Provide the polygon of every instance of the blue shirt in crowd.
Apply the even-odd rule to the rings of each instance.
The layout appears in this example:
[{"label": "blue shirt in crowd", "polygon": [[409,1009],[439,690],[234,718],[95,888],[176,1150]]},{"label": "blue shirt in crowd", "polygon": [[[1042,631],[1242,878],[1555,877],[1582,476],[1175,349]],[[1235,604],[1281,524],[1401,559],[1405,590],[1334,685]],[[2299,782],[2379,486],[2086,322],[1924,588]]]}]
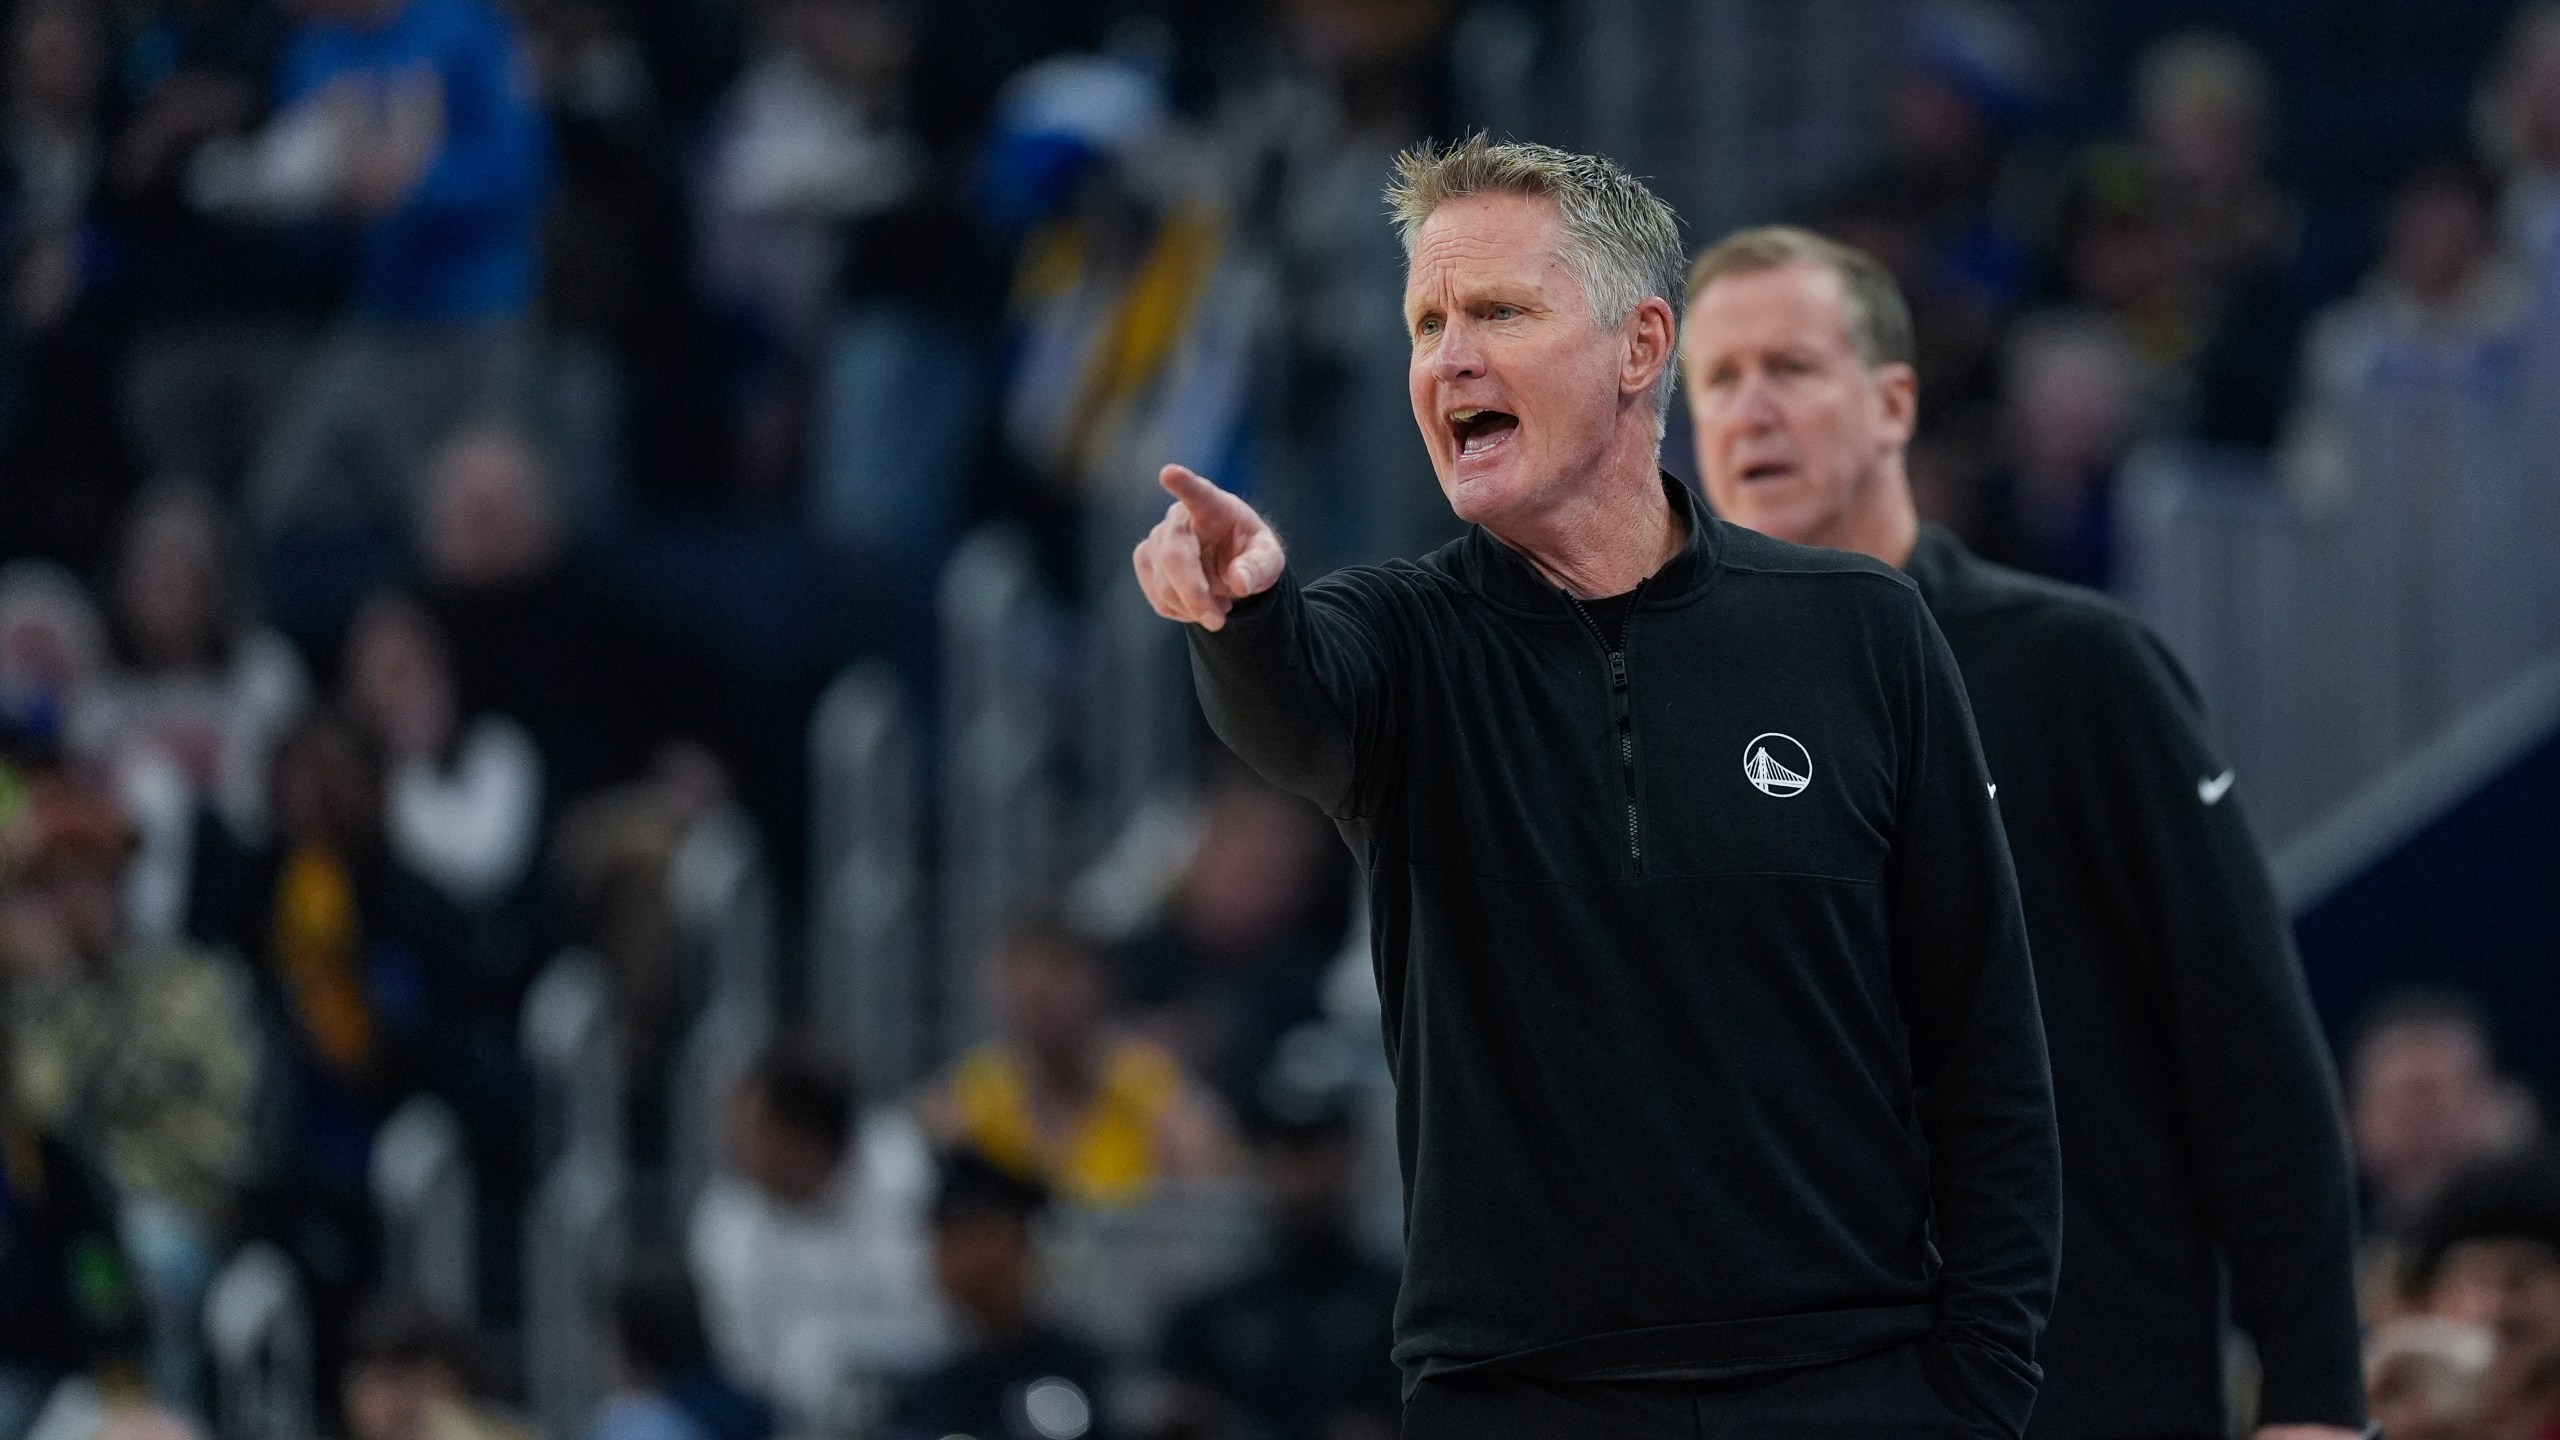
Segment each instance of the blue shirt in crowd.
[{"label": "blue shirt in crowd", "polygon": [[444,120],[443,142],[415,189],[397,210],[363,224],[356,238],[353,304],[362,318],[422,322],[453,322],[522,316],[534,299],[539,276],[538,229],[550,177],[549,138],[535,89],[530,55],[514,25],[490,0],[408,0],[386,18],[369,23],[332,19],[307,22],[291,37],[279,65],[276,102],[286,108],[315,97],[337,82],[352,82],[377,99],[431,71],[442,88]]}]

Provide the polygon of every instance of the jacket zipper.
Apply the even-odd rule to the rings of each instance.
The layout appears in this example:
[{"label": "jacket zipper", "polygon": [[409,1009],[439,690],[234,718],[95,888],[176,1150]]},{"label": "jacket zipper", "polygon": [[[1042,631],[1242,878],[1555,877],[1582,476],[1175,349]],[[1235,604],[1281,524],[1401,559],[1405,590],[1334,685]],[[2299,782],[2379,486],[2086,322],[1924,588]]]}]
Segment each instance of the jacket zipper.
[{"label": "jacket zipper", "polygon": [[1631,690],[1626,652],[1645,582],[1639,582],[1630,600],[1618,647],[1613,648],[1591,611],[1578,597],[1566,597],[1605,652],[1609,668],[1613,713],[1617,731],[1629,854],[1635,876],[1643,873],[1642,837],[1633,746]]}]

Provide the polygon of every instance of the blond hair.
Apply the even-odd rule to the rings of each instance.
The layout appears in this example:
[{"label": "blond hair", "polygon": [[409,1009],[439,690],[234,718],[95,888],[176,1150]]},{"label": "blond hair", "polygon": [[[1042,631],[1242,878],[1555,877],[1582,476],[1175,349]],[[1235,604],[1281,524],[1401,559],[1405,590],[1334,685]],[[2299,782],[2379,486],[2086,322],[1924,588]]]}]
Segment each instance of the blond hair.
[{"label": "blond hair", "polygon": [[[1441,205],[1478,195],[1507,194],[1546,198],[1558,207],[1564,236],[1558,260],[1582,287],[1595,323],[1610,328],[1622,322],[1647,298],[1660,297],[1672,308],[1675,325],[1685,298],[1678,220],[1672,209],[1641,182],[1605,157],[1569,152],[1541,144],[1493,141],[1480,131],[1443,147],[1426,142],[1398,155],[1386,196],[1409,261],[1422,226]],[[1655,390],[1657,429],[1663,424],[1676,382],[1676,363],[1666,363]]]},{"label": "blond hair", "polygon": [[1848,332],[1869,367],[1890,363],[1915,364],[1916,353],[1911,314],[1898,284],[1887,268],[1867,253],[1799,226],[1765,226],[1734,232],[1700,254],[1686,278],[1690,295],[1701,295],[1718,279],[1766,272],[1798,265],[1812,265],[1829,271],[1839,278],[1849,311]]}]

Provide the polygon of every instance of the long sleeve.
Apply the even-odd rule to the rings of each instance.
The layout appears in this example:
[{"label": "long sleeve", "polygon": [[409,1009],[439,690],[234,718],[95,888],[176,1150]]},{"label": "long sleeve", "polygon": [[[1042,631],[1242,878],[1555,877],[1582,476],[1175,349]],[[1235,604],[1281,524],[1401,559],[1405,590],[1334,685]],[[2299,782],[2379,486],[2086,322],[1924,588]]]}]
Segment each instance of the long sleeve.
[{"label": "long sleeve", "polygon": [[1192,665],[1199,698],[1212,728],[1227,745],[1270,782],[1306,798],[1339,820],[1362,815],[1376,799],[1377,763],[1387,735],[1392,667],[1384,617],[1383,581],[1362,572],[1344,572],[1303,590],[1289,571],[1271,589],[1237,603],[1220,632],[1190,626]]},{"label": "long sleeve", "polygon": [[1908,1034],[1920,1125],[1928,1147],[1933,1215],[1941,1261],[1938,1332],[1959,1388],[2003,1434],[2022,1433],[2041,1376],[2032,1356],[2054,1295],[2061,1245],[2060,1159],[2049,1068],[2017,886],[1961,679],[1939,631],[1914,598],[1907,690],[1906,754],[1890,879],[1896,985]]},{"label": "long sleeve", "polygon": [[443,143],[404,206],[402,214],[413,217],[503,215],[527,203],[543,185],[548,161],[547,133],[533,86],[530,63],[519,41],[504,21],[493,15],[473,23],[439,68],[445,129]]},{"label": "long sleeve", "polygon": [[2263,1373],[2262,1421],[2359,1427],[2364,1421],[2353,1261],[2356,1226],[2354,1190],[2335,1079],[2285,923],[2234,789],[2237,780],[2208,743],[2193,686],[2155,638],[2136,637],[2087,650],[2097,670],[2087,720],[2107,739],[2080,751],[2106,770],[2083,787],[2104,810],[2086,817],[2102,853],[2121,859],[2109,877],[2123,888],[2104,902],[2117,923],[2135,927],[2156,961],[2169,1016],[2174,1071],[2209,1223],[2230,1272],[2235,1315],[2256,1341]]}]

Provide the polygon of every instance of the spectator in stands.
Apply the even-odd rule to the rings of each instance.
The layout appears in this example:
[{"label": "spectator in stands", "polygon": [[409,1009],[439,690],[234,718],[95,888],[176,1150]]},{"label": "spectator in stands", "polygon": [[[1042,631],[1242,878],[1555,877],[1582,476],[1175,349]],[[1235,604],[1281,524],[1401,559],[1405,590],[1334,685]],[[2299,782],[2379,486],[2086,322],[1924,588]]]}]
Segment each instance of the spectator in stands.
[{"label": "spectator in stands", "polygon": [[[559,484],[563,520],[579,536],[614,534],[635,491],[663,492],[717,472],[720,462],[711,332],[694,289],[681,179],[694,115],[675,110],[645,47],[654,24],[681,17],[697,26],[722,23],[735,9],[652,12],[611,0],[522,0],[511,7],[526,27],[557,152],[557,183],[545,215],[541,313],[545,335],[545,424],[560,457]],[[727,58],[706,52],[695,64]]]},{"label": "spectator in stands", "polygon": [[1108,1440],[1115,1432],[1103,1411],[1105,1363],[1098,1351],[1043,1324],[1034,1314],[1035,1227],[1049,1200],[1047,1188],[965,1148],[945,1154],[932,1210],[934,1269],[941,1290],[966,1332],[965,1349],[949,1363],[900,1387],[890,1415],[889,1440],[934,1440],[956,1434],[1006,1440],[1069,1436]]},{"label": "spectator in stands", "polygon": [[2358,1165],[2369,1190],[2368,1222],[2383,1230],[2398,1230],[2419,1218],[2454,1171],[2479,1159],[2517,1149],[2531,1140],[2534,1123],[2529,1101],[2499,1076],[2489,1032],[2476,1006],[2456,994],[2420,991],[2403,994],[2385,1002],[2367,1018],[2349,1059],[2350,1127]]},{"label": "spectator in stands", "polygon": [[413,597],[386,591],[367,601],[350,627],[346,668],[352,710],[387,763],[386,812],[391,853],[461,908],[484,914],[521,891],[541,836],[542,757],[519,724],[501,714],[467,715],[460,710],[448,641],[440,625]]},{"label": "spectator in stands", "polygon": [[206,212],[192,192],[191,178],[241,144],[265,116],[270,78],[290,21],[269,0],[161,0],[123,23],[115,66],[121,119],[105,177],[117,238],[117,287],[135,326],[117,376],[118,409],[134,461],[142,474],[193,474],[227,497],[239,495],[251,454],[281,401],[326,299],[307,257],[272,229]]},{"label": "spectator in stands", "polygon": [[1142,66],[1116,57],[1065,54],[1042,61],[1009,80],[995,114],[985,203],[1000,226],[1024,233],[1013,297],[1013,362],[1003,397],[1002,435],[1008,459],[1059,504],[1078,507],[1109,500],[1132,472],[1122,452],[1134,438],[1165,422],[1177,358],[1210,275],[1219,218],[1173,185],[1150,185],[1147,161],[1163,147],[1171,122],[1160,81]]},{"label": "spectator in stands", "polygon": [[2022,126],[2040,100],[2042,65],[2034,36],[2014,10],[1996,0],[1937,0],[1916,9],[1902,36],[1901,51],[1886,97],[1886,163],[1867,185],[1892,194],[1922,229],[1930,291],[1953,290],[1995,313],[2023,298],[2031,278],[2031,246],[2020,215],[2023,161],[2017,144]]},{"label": "spectator in stands", "polygon": [[907,0],[775,0],[753,12],[754,50],[715,112],[694,199],[698,219],[700,283],[727,340],[731,402],[741,445],[740,480],[751,492],[770,493],[796,475],[805,437],[812,363],[829,321],[845,256],[846,223],[896,206],[914,183],[921,158],[901,126],[915,38]]},{"label": "spectator in stands", "polygon": [[308,1160],[341,1183],[360,1190],[371,1129],[409,1082],[417,1039],[432,1013],[432,991],[458,970],[456,917],[435,892],[391,854],[384,840],[380,769],[355,729],[331,713],[314,711],[299,719],[278,748],[274,779],[277,825],[274,843],[245,859],[245,877],[207,877],[229,894],[203,896],[208,930],[264,961],[262,981],[289,1026]]},{"label": "spectator in stands", "polygon": [[2539,1150],[2472,1165],[2451,1177],[2417,1226],[2405,1284],[2423,1313],[2430,1317],[2480,1327],[2493,1341],[2492,1355],[2477,1382],[2478,1408],[2470,1434],[2484,1440],[2544,1440],[2560,1431],[2560,1157]]},{"label": "spectator in stands", "polygon": [[1244,1111],[1282,1033],[1320,1015],[1323,978],[1347,932],[1349,865],[1314,810],[1246,773],[1233,769],[1208,797],[1197,841],[1158,920],[1121,949],[1119,998],[1137,1012],[1138,1027],[1162,1039],[1193,1071],[1216,1083],[1234,1109]]},{"label": "spectator in stands", "polygon": [[1817,198],[1810,212],[1823,230],[1878,257],[1893,272],[1913,310],[1916,366],[1926,395],[1910,461],[1922,512],[1978,542],[1985,533],[1983,488],[2000,459],[2001,337],[2036,280],[2034,234],[2029,212],[2042,185],[2039,157],[2022,141],[2044,84],[2036,38],[2001,0],[1956,0],[1917,6],[1908,12],[1883,95],[1880,163]]},{"label": "spectator in stands", "polygon": [[[9,1026],[0,1025],[0,1440],[20,1440],[59,1382],[74,1375],[102,1373],[133,1390],[141,1311],[120,1248],[112,1199],[77,1154],[25,1114],[15,1095]],[[8,966],[0,965],[0,1013],[13,1013],[15,982]],[[24,922],[14,905],[0,895],[0,930],[16,932]]]},{"label": "spectator in stands", "polygon": [[928,1125],[942,1142],[970,1147],[1015,1176],[1042,1181],[1069,1202],[1108,1209],[1135,1205],[1160,1184],[1225,1176],[1235,1167],[1235,1146],[1222,1108],[1161,1046],[1120,1033],[1109,1021],[1101,962],[1088,943],[1056,923],[1036,918],[1010,926],[993,949],[993,983],[1000,1037],[966,1052],[925,1102]]},{"label": "spectator in stands", "polygon": [[211,491],[191,482],[167,481],[144,491],[131,509],[115,581],[115,620],[125,664],[99,687],[94,704],[74,722],[79,746],[120,773],[166,760],[185,778],[194,802],[211,811],[238,844],[259,844],[267,834],[266,776],[277,738],[308,696],[309,683],[297,654],[282,637],[256,623],[229,517]]},{"label": "spectator in stands", "polygon": [[507,715],[529,731],[542,758],[547,802],[555,810],[639,770],[648,743],[667,733],[680,733],[689,709],[686,691],[701,686],[701,666],[612,601],[568,556],[548,465],[528,435],[510,425],[471,425],[451,433],[437,452],[419,514],[416,542],[424,574],[423,598],[448,635],[462,711]]},{"label": "spectator in stands", "polygon": [[71,0],[38,0],[15,8],[8,25],[6,155],[11,329],[21,334],[39,334],[59,322],[78,299],[93,256],[86,254],[91,205],[106,143],[99,112],[104,78],[103,37],[95,14]]},{"label": "spectator in stands", "polygon": [[13,923],[0,939],[0,960],[15,976],[7,1025],[15,1032],[16,1094],[21,1115],[69,1143],[113,1182],[123,1229],[150,1309],[152,1380],[163,1398],[186,1409],[204,1404],[197,1321],[240,1191],[255,1164],[251,1116],[263,1065],[247,979],[227,960],[184,941],[135,939],[121,906],[125,871],[137,839],[112,791],[99,780],[60,773],[36,781],[29,806],[6,837]]},{"label": "spectator in stands", "polygon": [[540,955],[530,874],[542,833],[542,758],[523,728],[502,714],[467,715],[458,706],[452,656],[442,628],[417,600],[401,592],[381,592],[361,607],[349,631],[345,671],[350,713],[384,767],[384,815],[390,862],[426,883],[468,930],[462,973],[431,978],[435,1014],[421,1058],[433,1086],[459,1106],[471,1142],[473,1175],[482,1206],[484,1293],[512,1294],[514,1244],[529,1175],[518,1022],[522,993]]},{"label": "spectator in stands", "polygon": [[384,840],[379,770],[351,725],[317,710],[298,719],[278,747],[273,776],[275,832],[269,844],[247,851],[210,850],[199,858],[190,932],[218,939],[254,962],[262,1017],[280,1061],[278,1137],[270,1182],[252,1202],[249,1224],[284,1244],[299,1263],[315,1316],[323,1376],[333,1376],[348,1314],[371,1285],[379,1260],[377,1226],[370,1208],[369,1165],[374,1131],[447,1054],[428,1043],[452,1040],[450,989],[468,967],[459,918],[432,888],[391,857]]},{"label": "spectator in stands", "polygon": [[941,1312],[928,1278],[924,1213],[932,1185],[931,1156],[911,1118],[888,1106],[863,1111],[849,1066],[810,1041],[790,1041],[767,1050],[752,1063],[728,1099],[725,1120],[726,1166],[708,1185],[691,1218],[690,1252],[701,1280],[710,1335],[727,1371],[780,1410],[791,1433],[863,1433],[879,1423],[888,1383],[941,1358],[946,1347]]},{"label": "spectator in stands", "polygon": [[14,552],[44,554],[85,566],[95,560],[109,535],[124,487],[121,447],[111,402],[118,325],[110,297],[114,254],[100,206],[100,175],[107,158],[105,34],[100,13],[84,0],[29,0],[14,7],[5,22],[6,109],[0,115],[0,311],[0,373],[17,370],[15,400],[0,399],[0,467],[12,480],[0,493],[0,542]]},{"label": "spectator in stands", "polygon": [[590,1440],[764,1440],[776,1430],[773,1410],[734,1385],[716,1362],[706,1335],[700,1300],[680,1249],[644,1247],[625,1263],[614,1289],[611,1321],[616,1391],[595,1423]]},{"label": "spectator in stands", "polygon": [[2484,1381],[2496,1348],[2495,1338],[2485,1327],[2418,1313],[2376,1323],[2366,1347],[2366,1371],[2370,1414],[2382,1433],[2397,1440],[2480,1440],[2478,1427]]},{"label": "spectator in stands", "polygon": [[2004,468],[1989,485],[1977,538],[1984,557],[2074,583],[2104,588],[2113,549],[2113,492],[2122,462],[2138,435],[2142,384],[2139,366],[2116,322],[2087,312],[2057,311],[2029,316],[2008,338],[2005,360]]},{"label": "spectator in stands", "polygon": [[2560,5],[2545,1],[2520,8],[2499,63],[2484,88],[2475,107],[2477,137],[2484,153],[2507,177],[2502,207],[2506,240],[2517,254],[2533,260],[2549,278],[2553,264],[2560,264]]},{"label": "spectator in stands", "polygon": [[492,1402],[488,1360],[474,1336],[461,1325],[417,1303],[393,1297],[377,1297],[356,1316],[347,1343],[347,1361],[340,1397],[348,1440],[537,1440],[531,1426]]},{"label": "spectator in stands", "polygon": [[1249,1115],[1254,1173],[1267,1200],[1272,1254],[1262,1267],[1183,1306],[1166,1326],[1159,1354],[1179,1387],[1188,1433],[1202,1437],[1268,1437],[1272,1440],[1386,1440],[1399,1432],[1402,1380],[1389,1356],[1398,1273],[1362,1252],[1352,1233],[1359,1158],[1357,1072],[1339,1032],[1310,1025],[1292,1033],[1262,1081]]},{"label": "spectator in stands", "polygon": [[2271,175],[2275,88],[2258,56],[2241,41],[2220,32],[2189,30],[2166,36],[2145,51],[2135,71],[2139,150],[2158,184],[2159,223],[2168,241],[2175,281],[2173,298],[2194,347],[2177,421],[2207,439],[2266,446],[2275,438],[2302,321],[2288,275],[2298,247],[2299,210]]},{"label": "spectator in stands", "polygon": [[458,422],[513,409],[529,373],[527,320],[539,283],[538,228],[548,185],[548,138],[532,87],[532,61],[513,20],[492,0],[294,0],[302,17],[278,66],[272,134],[313,136],[322,155],[340,159],[305,206],[338,224],[351,251],[350,312],[313,356],[262,446],[251,473],[251,516],[263,532],[300,521],[393,520],[407,513],[434,445]]},{"label": "spectator in stands", "polygon": [[[1225,243],[1253,261],[1243,277],[1213,282],[1224,307],[1258,294],[1252,282],[1276,272],[1289,297],[1281,304],[1267,298],[1245,319],[1264,351],[1252,373],[1257,498],[1287,531],[1307,572],[1426,553],[1459,532],[1404,431],[1411,422],[1401,387],[1410,347],[1394,329],[1342,323],[1342,316],[1391,311],[1401,300],[1404,258],[1392,235],[1377,225],[1372,188],[1395,154],[1422,139],[1482,123],[1501,131],[1506,116],[1482,113],[1518,99],[1529,78],[1455,42],[1468,8],[1441,0],[1293,0],[1265,7],[1235,7],[1245,43],[1224,48],[1213,128],[1230,174],[1252,180],[1233,200],[1235,236]],[[1293,416],[1293,424],[1268,424],[1268,415]]]},{"label": "spectator in stands", "polygon": [[2303,347],[2300,390],[2285,442],[2286,482],[2301,502],[2319,508],[2339,502],[2355,489],[2358,473],[2377,473],[2409,487],[2434,484],[2454,458],[2437,442],[2375,454],[2370,426],[2396,419],[2429,435],[2454,419],[2447,409],[2480,402],[2497,412],[2514,402],[2496,384],[2529,313],[2530,290],[2501,243],[2495,178],[2469,153],[2449,152],[2422,159],[2400,179],[2390,199],[2383,256],[2358,292],[2317,315]]},{"label": "spectator in stands", "polygon": [[2275,102],[2274,86],[2258,56],[2244,42],[2221,32],[2189,30],[2173,33],[2148,47],[2137,64],[2134,81],[2139,145],[2164,192],[2162,208],[2182,272],[2220,284],[2288,261],[2300,221],[2294,204],[2270,174]]},{"label": "spectator in stands", "polygon": [[[2223,284],[2211,268],[2217,221],[2185,215],[2205,202],[2190,196],[2205,182],[2171,183],[2171,164],[2195,164],[2168,153],[2168,143],[2103,142],[2080,151],[2063,192],[2040,310],[2021,322],[2051,330],[2103,319],[2132,368],[2132,424],[2139,430],[2185,430],[2199,411],[2199,365],[2217,320]],[[2004,378],[2013,414],[2017,408],[2020,370],[2013,353]]]},{"label": "spectator in stands", "polygon": [[104,627],[86,592],[70,573],[48,562],[23,560],[0,568],[0,737],[20,754],[58,756],[66,746],[71,717],[79,713],[104,671],[108,652]]}]

